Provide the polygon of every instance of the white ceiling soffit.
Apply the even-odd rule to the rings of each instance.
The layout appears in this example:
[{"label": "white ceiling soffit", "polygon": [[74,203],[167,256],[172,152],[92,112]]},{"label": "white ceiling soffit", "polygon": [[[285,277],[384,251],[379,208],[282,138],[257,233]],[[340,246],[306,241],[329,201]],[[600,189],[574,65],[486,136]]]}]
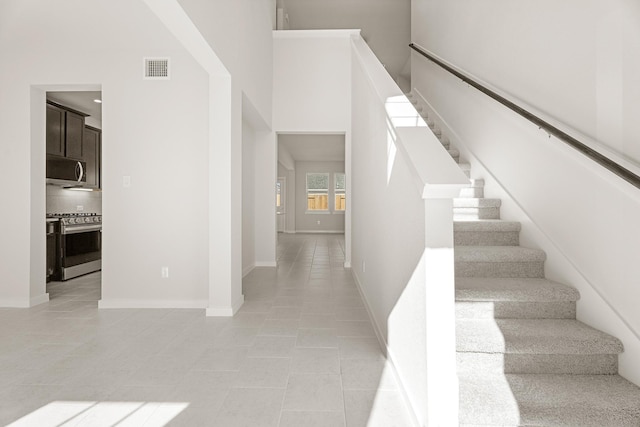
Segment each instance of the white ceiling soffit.
[{"label": "white ceiling soffit", "polygon": [[282,134],[278,136],[278,142],[280,146],[284,146],[291,155],[295,161],[345,161],[345,139],[344,135],[295,134]]},{"label": "white ceiling soffit", "polygon": [[102,104],[94,102],[95,99],[101,99],[102,95],[100,91],[58,91],[54,92],[50,90],[47,94],[47,99],[62,105],[84,113],[101,121],[101,116]]},{"label": "white ceiling soffit", "polygon": [[333,29],[362,29],[361,34],[376,55],[393,77],[403,75],[402,70],[410,55],[409,45],[411,34],[411,0],[289,0],[284,3],[289,17],[289,29],[294,30]]}]

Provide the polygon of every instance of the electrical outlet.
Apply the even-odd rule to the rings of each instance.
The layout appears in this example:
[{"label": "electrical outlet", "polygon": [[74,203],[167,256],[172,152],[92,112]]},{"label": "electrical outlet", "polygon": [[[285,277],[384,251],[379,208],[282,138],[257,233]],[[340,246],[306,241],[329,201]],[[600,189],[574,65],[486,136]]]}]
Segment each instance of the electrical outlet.
[{"label": "electrical outlet", "polygon": [[129,176],[123,176],[123,187],[127,188],[130,187],[131,187],[131,177]]},{"label": "electrical outlet", "polygon": [[366,265],[365,261],[362,261],[362,272],[364,273],[366,270]]},{"label": "electrical outlet", "polygon": [[161,278],[165,279],[169,277],[169,268],[165,266],[161,268]]},{"label": "electrical outlet", "polygon": [[321,223],[321,222],[319,219],[317,222],[317,225],[320,225]]},{"label": "electrical outlet", "polygon": [[77,211],[83,211],[84,209],[83,205],[77,205],[76,208]]}]

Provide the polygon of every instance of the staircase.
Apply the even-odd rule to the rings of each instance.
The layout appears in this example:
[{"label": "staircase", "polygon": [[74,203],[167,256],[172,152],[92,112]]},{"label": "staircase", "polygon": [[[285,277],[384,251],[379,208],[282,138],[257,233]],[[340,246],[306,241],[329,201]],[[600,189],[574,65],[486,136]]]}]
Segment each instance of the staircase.
[{"label": "staircase", "polygon": [[[519,246],[520,223],[500,219],[500,200],[484,198],[484,180],[471,178],[471,185],[461,191],[460,197],[454,200],[454,230],[456,285],[456,325],[457,361],[460,390],[460,424],[466,426],[640,426],[640,389],[618,375],[618,356],[624,349],[618,339],[576,320],[576,302],[580,296],[574,288],[544,278],[545,253],[540,250]],[[451,147],[447,139],[426,114],[421,113],[429,126],[454,159],[459,162],[459,151]],[[466,174],[471,177],[469,164],[459,164]],[[417,96],[408,95],[411,102],[418,106]]]}]

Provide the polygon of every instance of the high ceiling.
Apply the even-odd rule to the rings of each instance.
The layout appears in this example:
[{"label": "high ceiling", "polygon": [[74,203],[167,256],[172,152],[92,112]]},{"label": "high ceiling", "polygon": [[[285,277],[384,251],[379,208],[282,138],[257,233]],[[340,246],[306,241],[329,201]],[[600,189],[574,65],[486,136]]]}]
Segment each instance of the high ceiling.
[{"label": "high ceiling", "polygon": [[284,148],[291,156],[296,161],[345,161],[345,135],[312,134],[281,134],[277,136],[280,149]]},{"label": "high ceiling", "polygon": [[394,79],[399,76],[410,77],[403,70],[410,56],[409,50],[411,23],[411,0],[283,0],[285,11],[288,15],[289,29],[295,30],[324,29],[362,29],[361,34]]}]

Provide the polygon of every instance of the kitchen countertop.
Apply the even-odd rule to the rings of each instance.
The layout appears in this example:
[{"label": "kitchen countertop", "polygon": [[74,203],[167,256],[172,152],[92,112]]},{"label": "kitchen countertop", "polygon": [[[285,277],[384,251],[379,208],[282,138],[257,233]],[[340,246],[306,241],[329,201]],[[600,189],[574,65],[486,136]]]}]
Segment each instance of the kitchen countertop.
[{"label": "kitchen countertop", "polygon": [[47,223],[52,222],[57,222],[61,219],[57,218],[46,218],[46,221]]}]

